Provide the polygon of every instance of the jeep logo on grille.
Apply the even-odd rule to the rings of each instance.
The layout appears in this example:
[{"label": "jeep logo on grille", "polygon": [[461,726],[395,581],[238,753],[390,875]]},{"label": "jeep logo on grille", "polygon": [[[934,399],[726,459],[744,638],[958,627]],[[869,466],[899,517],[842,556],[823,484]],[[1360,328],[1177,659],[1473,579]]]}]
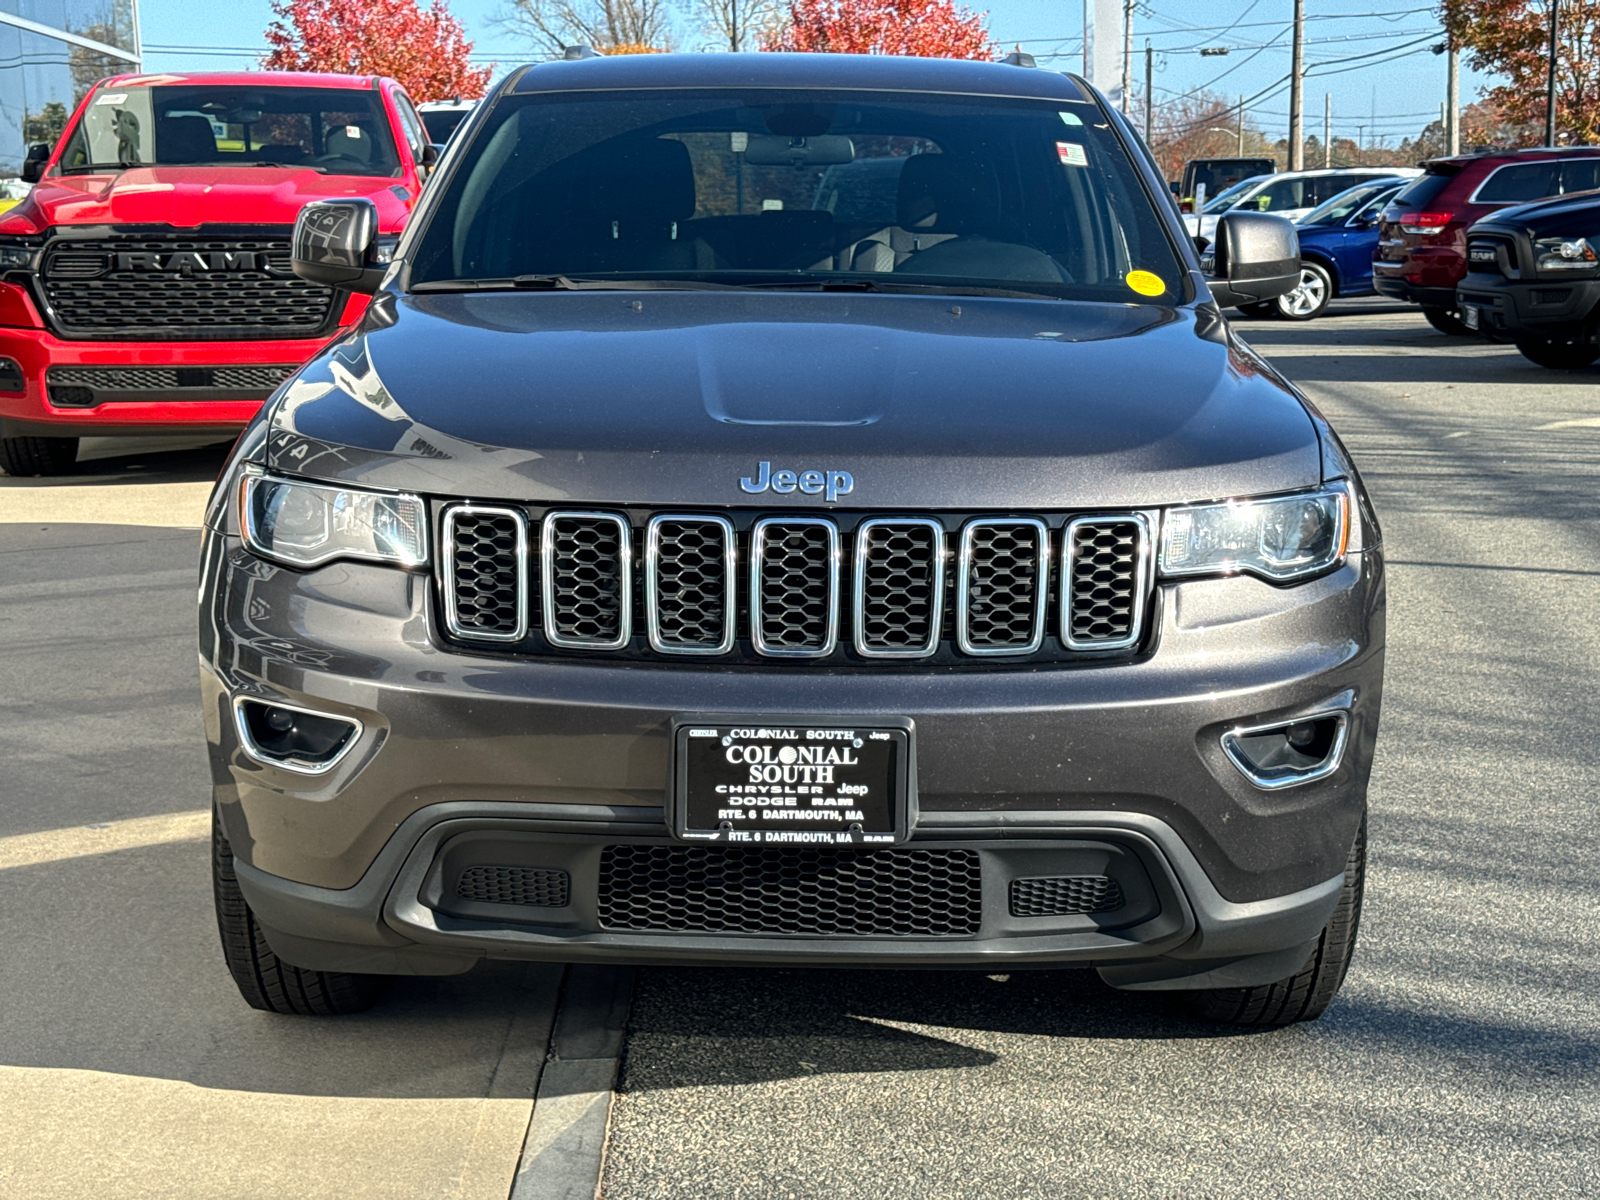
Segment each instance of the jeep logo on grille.
[{"label": "jeep logo on grille", "polygon": [[185,275],[198,271],[241,271],[258,269],[258,255],[252,251],[214,251],[204,254],[193,251],[182,251],[164,254],[152,252],[125,252],[116,254],[116,268],[121,271],[167,272]]},{"label": "jeep logo on grille", "polygon": [[739,479],[739,486],[745,493],[758,494],[770,489],[781,494],[793,493],[796,489],[808,495],[823,494],[827,502],[833,502],[853,491],[854,479],[849,472],[837,470],[773,470],[770,461],[759,462],[757,471],[753,476]]}]

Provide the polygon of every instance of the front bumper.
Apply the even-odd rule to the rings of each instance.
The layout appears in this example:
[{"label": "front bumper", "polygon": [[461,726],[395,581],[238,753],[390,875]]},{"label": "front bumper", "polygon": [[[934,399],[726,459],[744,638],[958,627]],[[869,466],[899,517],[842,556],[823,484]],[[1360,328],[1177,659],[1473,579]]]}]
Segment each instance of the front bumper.
[{"label": "front bumper", "polygon": [[[21,390],[0,390],[0,436],[121,436],[165,433],[234,434],[247,424],[273,390],[272,386],[216,387],[214,368],[282,367],[286,375],[324,346],[328,338],[202,342],[115,342],[60,339],[42,327],[0,326],[0,359],[11,359],[20,368]],[[177,368],[196,384],[164,389],[142,385],[136,390],[107,390],[97,393],[86,406],[53,404],[48,377],[51,367],[128,369]],[[13,382],[17,375],[7,367],[5,372]]]},{"label": "front bumper", "polygon": [[1451,309],[1455,306],[1455,286],[1424,286],[1413,283],[1397,275],[1380,273],[1379,265],[1375,264],[1372,287],[1376,293],[1390,299],[1419,305],[1423,307]]},{"label": "front bumper", "polygon": [[1456,305],[1471,305],[1479,310],[1479,331],[1508,340],[1595,341],[1597,313],[1600,308],[1600,280],[1568,280],[1564,279],[1510,280],[1497,273],[1472,272],[1456,290]]},{"label": "front bumper", "polygon": [[[1286,590],[1241,577],[1167,585],[1157,594],[1158,647],[1148,658],[1114,665],[953,671],[668,668],[611,662],[551,661],[443,649],[433,631],[427,576],[349,562],[297,573],[258,561],[229,536],[208,532],[202,570],[201,645],[206,717],[218,807],[245,894],[283,957],[302,966],[380,972],[452,972],[485,957],[860,965],[1096,965],[1118,986],[1241,986],[1292,974],[1327,919],[1362,814],[1382,694],[1383,574],[1380,553],[1355,554],[1332,575]],[[866,937],[723,934],[618,928],[598,910],[599,861],[608,846],[670,847],[661,811],[668,771],[668,722],[676,712],[771,712],[912,717],[918,731],[918,820],[908,850],[964,849],[981,861],[982,919],[963,936]],[[1334,708],[1349,712],[1349,738],[1338,771],[1318,781],[1272,793],[1249,784],[1220,748],[1223,731]],[[233,698],[243,693],[359,720],[361,737],[328,775],[310,778],[246,756],[231,718]],[[1083,874],[1116,878],[1127,901],[1114,911],[1047,918],[1012,916],[1006,894],[1012,879]],[[471,863],[566,871],[572,899],[561,911],[461,901],[453,883]]]}]

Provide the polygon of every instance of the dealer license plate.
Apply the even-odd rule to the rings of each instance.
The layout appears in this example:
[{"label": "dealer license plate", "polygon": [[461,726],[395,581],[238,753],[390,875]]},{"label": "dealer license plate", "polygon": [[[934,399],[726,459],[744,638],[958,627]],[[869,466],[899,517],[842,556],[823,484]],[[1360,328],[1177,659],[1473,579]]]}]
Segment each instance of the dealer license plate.
[{"label": "dealer license plate", "polygon": [[794,721],[767,718],[708,720],[680,718],[673,725],[673,784],[669,807],[674,835],[687,841],[755,845],[886,845],[909,837],[912,733],[911,722]]},{"label": "dealer license plate", "polygon": [[1480,329],[1480,316],[1479,311],[1475,306],[1463,305],[1458,309],[1463,323],[1468,329],[1475,330]]}]

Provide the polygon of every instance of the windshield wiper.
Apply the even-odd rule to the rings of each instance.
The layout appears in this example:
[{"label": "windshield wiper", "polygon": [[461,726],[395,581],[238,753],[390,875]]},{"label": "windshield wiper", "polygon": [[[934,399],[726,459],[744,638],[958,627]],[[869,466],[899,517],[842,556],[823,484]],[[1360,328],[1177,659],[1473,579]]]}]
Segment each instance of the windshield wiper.
[{"label": "windshield wiper", "polygon": [[740,285],[681,279],[602,279],[576,278],[564,275],[528,274],[511,277],[428,281],[415,284],[409,289],[414,292],[468,292],[504,290],[739,290]]},{"label": "windshield wiper", "polygon": [[[324,175],[329,173],[329,168],[311,164],[283,163],[268,161],[253,161],[247,164],[238,164],[265,168],[269,167],[290,170],[308,170]],[[229,164],[215,164],[219,165],[231,165]]]}]

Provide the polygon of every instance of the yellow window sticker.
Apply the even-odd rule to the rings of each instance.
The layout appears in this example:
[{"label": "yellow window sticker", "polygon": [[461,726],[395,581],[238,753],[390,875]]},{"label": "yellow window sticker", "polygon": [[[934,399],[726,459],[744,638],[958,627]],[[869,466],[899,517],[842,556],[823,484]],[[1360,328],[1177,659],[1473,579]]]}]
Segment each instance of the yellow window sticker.
[{"label": "yellow window sticker", "polygon": [[1056,147],[1061,164],[1082,167],[1087,165],[1086,151],[1084,145],[1074,142],[1057,142]]},{"label": "yellow window sticker", "polygon": [[1163,280],[1152,272],[1141,270],[1135,270],[1128,273],[1125,277],[1126,284],[1137,293],[1147,296],[1158,296],[1163,294],[1167,289]]}]

